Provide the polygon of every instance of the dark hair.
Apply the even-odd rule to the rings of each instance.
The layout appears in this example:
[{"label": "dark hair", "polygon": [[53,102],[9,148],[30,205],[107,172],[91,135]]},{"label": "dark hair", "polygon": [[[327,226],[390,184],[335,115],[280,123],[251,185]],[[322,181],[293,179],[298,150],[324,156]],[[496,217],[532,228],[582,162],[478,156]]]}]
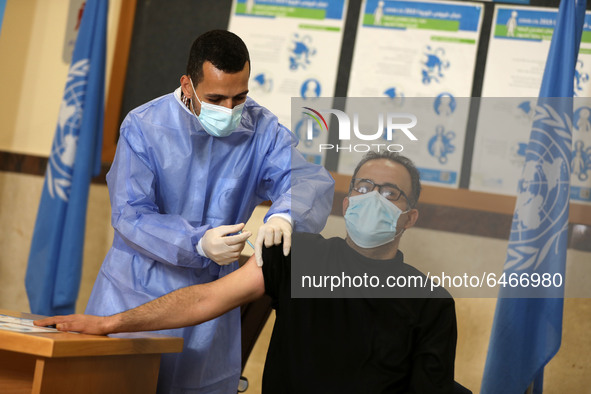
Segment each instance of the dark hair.
[{"label": "dark hair", "polygon": [[225,30],[211,30],[199,36],[193,43],[191,48],[187,65],[186,73],[192,80],[195,85],[203,80],[203,64],[207,61],[211,62],[217,69],[227,73],[236,73],[242,71],[246,63],[249,62],[249,74],[250,72],[250,59],[248,50],[242,39],[235,34]]},{"label": "dark hair", "polygon": [[[410,206],[414,208],[418,202],[421,190],[420,175],[419,171],[410,159],[396,152],[383,151],[379,152],[369,151],[357,165],[353,174],[353,178],[355,178],[360,168],[369,161],[380,159],[386,159],[404,166],[410,174],[411,180],[411,192],[408,197]],[[349,192],[350,194],[353,184],[351,182]]]}]

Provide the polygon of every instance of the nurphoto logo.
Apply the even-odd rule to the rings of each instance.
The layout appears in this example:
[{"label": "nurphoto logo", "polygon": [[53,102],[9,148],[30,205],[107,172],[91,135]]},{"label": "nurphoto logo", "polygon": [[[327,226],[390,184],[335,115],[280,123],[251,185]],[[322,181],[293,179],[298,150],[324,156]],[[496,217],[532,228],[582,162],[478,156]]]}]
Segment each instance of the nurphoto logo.
[{"label": "nurphoto logo", "polygon": [[[414,114],[390,112],[377,114],[377,130],[370,132],[364,132],[360,130],[359,121],[359,113],[353,113],[353,123],[351,128],[351,120],[348,114],[340,110],[334,109],[330,109],[316,110],[309,107],[303,107],[306,111],[302,113],[310,117],[307,122],[307,126],[306,139],[311,141],[314,137],[314,123],[316,123],[321,130],[328,132],[328,125],[324,115],[331,114],[335,115],[338,122],[339,141],[343,142],[351,140],[351,129],[356,139],[364,141],[377,141],[381,140],[392,141],[393,133],[397,130],[401,131],[410,141],[418,141],[417,137],[409,130],[417,125],[417,118]],[[391,144],[375,143],[349,144],[319,144],[319,152],[326,150],[330,150],[356,152],[367,152],[371,150],[387,150],[391,152],[401,152],[403,149],[403,145],[395,143]]]}]

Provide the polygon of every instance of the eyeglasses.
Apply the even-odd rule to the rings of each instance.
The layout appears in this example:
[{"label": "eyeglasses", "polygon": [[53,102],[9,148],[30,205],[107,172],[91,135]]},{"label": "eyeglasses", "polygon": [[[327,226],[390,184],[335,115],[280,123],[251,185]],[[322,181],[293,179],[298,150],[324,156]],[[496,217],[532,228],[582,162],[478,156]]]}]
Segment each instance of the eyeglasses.
[{"label": "eyeglasses", "polygon": [[385,183],[387,184],[375,184],[372,180],[359,178],[355,178],[351,180],[350,191],[354,190],[359,193],[364,194],[368,193],[372,191],[377,187],[378,189],[378,193],[387,199],[392,202],[398,201],[401,196],[404,197],[408,204],[412,205],[409,200],[406,194],[397,186],[393,184]]}]

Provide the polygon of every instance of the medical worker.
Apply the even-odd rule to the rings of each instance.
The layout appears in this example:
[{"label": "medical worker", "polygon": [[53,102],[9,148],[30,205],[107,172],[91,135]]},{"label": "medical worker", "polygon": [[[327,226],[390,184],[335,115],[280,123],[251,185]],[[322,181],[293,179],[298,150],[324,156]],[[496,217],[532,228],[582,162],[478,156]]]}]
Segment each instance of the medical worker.
[{"label": "medical worker", "polygon": [[[177,90],[132,110],[122,123],[115,159],[107,176],[112,210],[112,222],[115,232],[113,243],[98,274],[86,311],[96,315],[111,315],[135,307],[179,288],[213,281],[238,269],[237,260],[250,232],[239,233],[257,205],[266,200],[273,201],[256,238],[257,261],[262,265],[261,246],[284,243],[284,254],[288,255],[292,230],[318,233],[324,226],[332,205],[334,181],[324,168],[306,162],[295,148],[295,139],[289,130],[279,123],[276,116],[247,96],[250,62],[248,51],[243,41],[233,33],[217,30],[198,36],[191,49],[186,72]],[[158,384],[159,393],[236,393],[241,367],[240,318],[239,309],[234,309],[212,321],[196,326],[161,332],[184,338],[183,353],[163,355]]]}]

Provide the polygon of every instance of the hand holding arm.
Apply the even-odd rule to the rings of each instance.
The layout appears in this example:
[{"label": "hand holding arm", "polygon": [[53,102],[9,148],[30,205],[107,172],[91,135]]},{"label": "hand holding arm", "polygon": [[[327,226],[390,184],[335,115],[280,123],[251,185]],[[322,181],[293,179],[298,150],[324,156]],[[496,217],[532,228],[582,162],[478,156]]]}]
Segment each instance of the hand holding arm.
[{"label": "hand holding arm", "polygon": [[269,219],[266,223],[259,228],[256,241],[255,242],[255,254],[257,265],[261,268],[263,264],[262,253],[263,244],[267,247],[281,244],[283,239],[283,252],[285,257],[289,254],[291,247],[291,242],[292,226],[287,220],[275,215]]}]

